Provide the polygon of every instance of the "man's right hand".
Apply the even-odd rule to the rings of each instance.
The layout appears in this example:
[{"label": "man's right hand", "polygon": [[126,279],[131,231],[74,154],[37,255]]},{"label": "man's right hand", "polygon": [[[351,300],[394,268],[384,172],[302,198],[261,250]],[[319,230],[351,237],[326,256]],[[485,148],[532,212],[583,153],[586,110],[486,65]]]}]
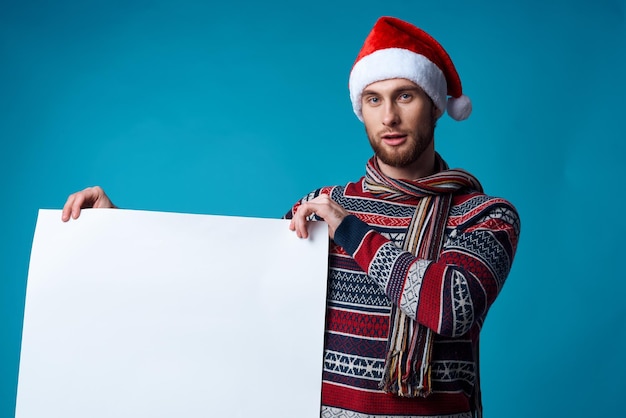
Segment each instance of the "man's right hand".
[{"label": "man's right hand", "polygon": [[64,205],[62,212],[62,221],[65,222],[69,221],[70,217],[76,220],[80,215],[81,209],[86,208],[116,208],[102,188],[98,186],[86,188],[83,190],[70,195]]}]

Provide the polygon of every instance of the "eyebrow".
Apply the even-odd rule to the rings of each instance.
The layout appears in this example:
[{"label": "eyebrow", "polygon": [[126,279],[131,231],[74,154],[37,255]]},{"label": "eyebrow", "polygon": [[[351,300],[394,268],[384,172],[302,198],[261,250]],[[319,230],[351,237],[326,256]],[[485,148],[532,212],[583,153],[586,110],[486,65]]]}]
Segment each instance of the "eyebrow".
[{"label": "eyebrow", "polygon": [[[404,86],[400,86],[396,88],[391,91],[392,94],[396,94],[403,91],[410,91],[423,92],[423,88],[422,90],[419,86],[410,85],[406,85]],[[379,92],[372,90],[365,89],[362,93],[362,96],[371,95],[376,95],[380,94]]]}]

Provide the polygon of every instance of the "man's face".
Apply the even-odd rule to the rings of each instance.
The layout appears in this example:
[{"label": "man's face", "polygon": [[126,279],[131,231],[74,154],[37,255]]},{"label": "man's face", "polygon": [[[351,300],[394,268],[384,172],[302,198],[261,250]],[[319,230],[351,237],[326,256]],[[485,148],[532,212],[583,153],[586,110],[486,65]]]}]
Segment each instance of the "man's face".
[{"label": "man's face", "polygon": [[420,87],[411,81],[404,79],[389,79],[370,84],[364,90],[362,96],[362,114],[365,127],[371,145],[375,153],[381,162],[387,165],[398,168],[405,168],[415,164],[428,148],[432,145],[436,121],[440,113],[434,106],[432,101]]}]

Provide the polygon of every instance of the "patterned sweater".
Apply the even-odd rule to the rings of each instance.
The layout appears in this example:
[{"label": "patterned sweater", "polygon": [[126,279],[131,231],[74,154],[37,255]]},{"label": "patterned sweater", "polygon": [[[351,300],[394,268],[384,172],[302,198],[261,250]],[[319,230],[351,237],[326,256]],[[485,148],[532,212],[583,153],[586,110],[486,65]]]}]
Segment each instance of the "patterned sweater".
[{"label": "patterned sweater", "polygon": [[[478,372],[478,349],[479,333],[489,308],[502,288],[511,266],[520,230],[519,218],[514,207],[505,200],[478,193],[456,195],[453,200],[440,259],[436,262],[420,259],[400,249],[405,233],[414,212],[417,199],[400,202],[380,199],[367,191],[362,178],[359,182],[316,190],[299,201],[285,217],[290,218],[300,204],[323,193],[328,195],[350,213],[337,230],[330,249],[321,415],[328,418],[405,417],[435,416],[460,418],[472,416],[473,404],[480,410],[480,396]],[[425,398],[402,398],[379,390],[386,355],[391,303],[403,306],[408,315],[435,332],[432,363],[432,394]],[[407,298],[413,298],[415,303],[405,304]]]}]

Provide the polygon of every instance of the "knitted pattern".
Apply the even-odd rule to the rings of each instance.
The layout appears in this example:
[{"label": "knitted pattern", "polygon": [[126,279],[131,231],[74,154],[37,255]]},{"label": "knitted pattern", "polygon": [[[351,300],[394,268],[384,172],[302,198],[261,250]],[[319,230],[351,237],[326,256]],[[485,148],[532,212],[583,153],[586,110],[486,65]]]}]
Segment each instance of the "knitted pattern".
[{"label": "knitted pattern", "polygon": [[[401,248],[419,198],[411,196],[389,199],[385,195],[370,193],[362,177],[358,182],[315,190],[298,202],[285,217],[290,218],[300,204],[323,193],[328,195],[350,213],[336,231],[330,250],[321,417],[432,417],[465,418],[481,412],[478,370],[478,349],[479,333],[489,308],[502,288],[511,266],[520,230],[518,214],[509,202],[477,192],[454,195],[438,261],[420,259]],[[424,398],[403,398],[383,392],[379,387],[384,372],[392,302],[411,318],[434,332],[431,367],[432,393]]]}]

